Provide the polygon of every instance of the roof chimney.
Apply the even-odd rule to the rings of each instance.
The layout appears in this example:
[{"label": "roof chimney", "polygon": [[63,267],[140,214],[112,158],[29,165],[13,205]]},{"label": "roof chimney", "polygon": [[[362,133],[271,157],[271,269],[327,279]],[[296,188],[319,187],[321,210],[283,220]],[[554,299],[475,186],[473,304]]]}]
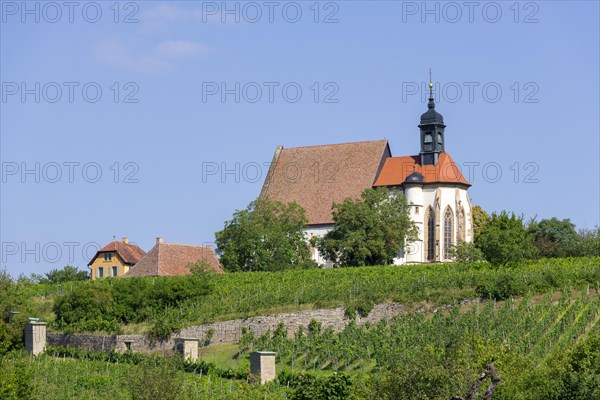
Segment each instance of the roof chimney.
[{"label": "roof chimney", "polygon": [[129,241],[127,237],[123,237],[122,240],[122,241],[124,244],[128,244],[129,242]]},{"label": "roof chimney", "polygon": [[156,244],[159,244],[164,242],[162,237],[157,237],[156,240]]}]

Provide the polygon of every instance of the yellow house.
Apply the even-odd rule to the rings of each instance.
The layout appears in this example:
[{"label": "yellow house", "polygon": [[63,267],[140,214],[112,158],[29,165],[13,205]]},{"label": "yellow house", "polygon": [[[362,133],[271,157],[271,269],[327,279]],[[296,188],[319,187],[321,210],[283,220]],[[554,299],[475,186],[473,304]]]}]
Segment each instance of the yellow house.
[{"label": "yellow house", "polygon": [[147,253],[135,244],[130,244],[126,237],[119,241],[114,241],[100,249],[88,264],[90,271],[90,275],[92,280],[110,277],[119,277],[128,272],[130,268],[142,259]]}]

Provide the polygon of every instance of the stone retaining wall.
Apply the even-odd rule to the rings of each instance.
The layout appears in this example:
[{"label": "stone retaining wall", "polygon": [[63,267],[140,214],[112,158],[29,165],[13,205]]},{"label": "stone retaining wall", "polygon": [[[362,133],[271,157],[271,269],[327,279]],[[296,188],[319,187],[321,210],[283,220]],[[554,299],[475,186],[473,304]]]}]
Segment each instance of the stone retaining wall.
[{"label": "stone retaining wall", "polygon": [[[213,328],[214,334],[211,340],[212,344],[238,343],[240,339],[242,328],[252,331],[257,337],[269,330],[273,331],[280,322],[284,323],[290,336],[294,334],[300,326],[308,327],[309,322],[313,319],[322,324],[323,328],[331,327],[336,331],[341,331],[349,323],[349,319],[345,316],[345,309],[341,307],[333,309],[321,309],[254,317],[214,323],[184,328],[176,337],[198,338],[202,344],[206,339],[208,331]],[[118,335],[106,336],[87,334],[66,334],[48,333],[47,338],[49,345],[55,346],[74,347],[97,351],[108,351],[112,349],[123,351],[129,349],[133,351],[145,352],[166,351],[174,348],[174,338],[162,343],[151,342],[146,335]],[[383,319],[390,319],[395,317],[403,311],[402,305],[395,303],[387,303],[374,306],[373,310],[365,318],[357,314],[356,321],[357,325],[368,323],[374,324]]]}]

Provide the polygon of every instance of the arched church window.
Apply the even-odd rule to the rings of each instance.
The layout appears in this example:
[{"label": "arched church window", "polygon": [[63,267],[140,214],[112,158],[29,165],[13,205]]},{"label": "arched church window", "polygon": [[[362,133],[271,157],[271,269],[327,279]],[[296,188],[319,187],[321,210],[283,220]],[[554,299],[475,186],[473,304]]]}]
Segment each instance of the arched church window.
[{"label": "arched church window", "polygon": [[426,215],[426,233],[425,237],[426,243],[426,253],[427,261],[435,261],[435,219],[433,209],[429,208]]},{"label": "arched church window", "polygon": [[451,248],[453,244],[453,214],[451,209],[447,206],[444,216],[444,259],[451,259]]}]

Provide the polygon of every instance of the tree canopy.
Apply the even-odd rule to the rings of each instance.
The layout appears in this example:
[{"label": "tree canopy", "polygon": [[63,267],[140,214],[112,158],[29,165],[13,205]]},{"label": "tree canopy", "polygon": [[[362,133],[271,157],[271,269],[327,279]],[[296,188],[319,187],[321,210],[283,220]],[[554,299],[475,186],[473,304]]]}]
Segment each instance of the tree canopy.
[{"label": "tree canopy", "polygon": [[71,281],[89,280],[89,272],[80,270],[76,267],[68,265],[61,269],[53,269],[47,273],[45,273],[45,277],[43,276],[33,275],[41,283],[45,283],[49,284],[66,282]]},{"label": "tree canopy", "polygon": [[259,198],[249,204],[246,209],[235,212],[232,220],[226,222],[224,229],[216,233],[216,244],[221,263],[226,271],[272,271],[293,268],[303,268],[316,265],[311,261],[309,248],[305,240],[303,228],[307,222],[304,209],[295,202],[286,204],[265,198]]},{"label": "tree canopy", "polygon": [[409,208],[403,195],[397,191],[390,191],[386,188],[366,189],[362,194],[360,199],[347,199],[342,202],[333,204],[333,217],[335,224],[334,228],[318,241],[319,251],[336,266],[351,266],[384,265],[391,264],[394,258],[405,249],[407,240],[416,240],[417,230],[409,216]]},{"label": "tree canopy", "polygon": [[492,213],[490,221],[482,226],[479,234],[476,239],[476,244],[481,250],[488,261],[494,264],[504,264],[517,261],[533,257],[534,249],[531,237],[524,226],[522,217],[518,217],[513,213],[509,214],[503,210],[500,214]]},{"label": "tree canopy", "polygon": [[540,257],[565,257],[574,255],[577,249],[577,243],[579,239],[578,235],[575,229],[575,225],[568,219],[560,220],[555,217],[548,219],[544,219],[538,222],[534,220],[529,224],[528,231],[532,236],[536,248]]}]

